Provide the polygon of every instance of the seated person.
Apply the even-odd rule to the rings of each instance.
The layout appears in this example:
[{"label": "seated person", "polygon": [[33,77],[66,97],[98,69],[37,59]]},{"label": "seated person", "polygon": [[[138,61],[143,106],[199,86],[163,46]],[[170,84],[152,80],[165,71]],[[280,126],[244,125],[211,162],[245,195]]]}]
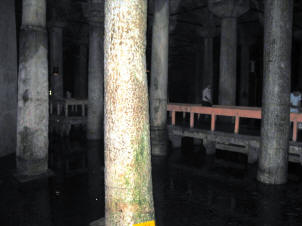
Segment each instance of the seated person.
[{"label": "seated person", "polygon": [[202,99],[201,104],[204,106],[212,106],[212,89],[211,85],[207,85],[203,90],[202,95]]},{"label": "seated person", "polygon": [[[298,113],[300,112],[302,96],[300,92],[299,91],[295,91],[290,94],[290,112],[293,113]],[[298,128],[301,129],[302,129],[302,124],[300,123],[298,123]]]}]

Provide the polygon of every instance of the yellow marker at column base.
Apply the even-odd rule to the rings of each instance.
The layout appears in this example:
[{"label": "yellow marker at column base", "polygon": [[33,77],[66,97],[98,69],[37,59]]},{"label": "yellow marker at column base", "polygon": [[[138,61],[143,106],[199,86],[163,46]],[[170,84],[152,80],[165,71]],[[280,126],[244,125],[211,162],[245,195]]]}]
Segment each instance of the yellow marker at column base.
[{"label": "yellow marker at column base", "polygon": [[148,222],[138,223],[140,224],[135,224],[132,226],[155,226],[155,221],[149,221]]}]

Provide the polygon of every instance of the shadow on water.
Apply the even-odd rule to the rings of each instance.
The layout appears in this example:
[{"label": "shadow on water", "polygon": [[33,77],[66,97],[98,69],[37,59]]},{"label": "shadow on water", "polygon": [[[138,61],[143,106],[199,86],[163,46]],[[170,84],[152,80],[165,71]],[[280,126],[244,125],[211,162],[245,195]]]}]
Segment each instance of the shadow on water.
[{"label": "shadow on water", "polygon": [[[156,222],[158,226],[215,225],[301,225],[302,219],[302,193],[300,176],[301,166],[289,164],[289,184],[281,186],[269,186],[258,183],[255,179],[257,165],[248,165],[244,156],[221,151],[211,156],[207,156],[203,148],[188,142],[183,142],[183,149],[172,149],[170,155],[164,158],[152,157],[152,172],[154,201],[156,216]],[[15,155],[0,159],[0,212],[0,225],[7,226],[37,226],[87,226],[91,222],[104,216],[104,144],[100,142],[88,142],[80,138],[84,135],[80,132],[68,138],[63,138],[52,136],[51,143],[50,157],[51,167],[55,172],[55,176],[45,181],[37,181],[22,185],[18,185],[11,176],[10,170],[15,168]]]}]

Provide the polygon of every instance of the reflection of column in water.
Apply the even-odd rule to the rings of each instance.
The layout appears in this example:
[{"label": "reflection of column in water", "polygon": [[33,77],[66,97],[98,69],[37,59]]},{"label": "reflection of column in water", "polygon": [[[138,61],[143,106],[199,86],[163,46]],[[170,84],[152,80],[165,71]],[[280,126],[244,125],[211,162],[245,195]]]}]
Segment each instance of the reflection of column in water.
[{"label": "reflection of column in water", "polygon": [[39,187],[32,187],[22,190],[20,196],[23,197],[19,199],[20,201],[18,204],[19,209],[18,213],[21,214],[18,216],[20,225],[25,226],[52,226],[52,219],[50,209],[50,203],[48,187],[48,182],[47,185],[42,187],[39,184]]},{"label": "reflection of column in water", "polygon": [[282,209],[282,200],[284,200],[284,192],[285,187],[283,186],[276,185],[272,186],[258,183],[257,188],[260,195],[259,196],[257,200],[258,221],[256,225],[266,225],[270,226],[270,225],[274,226],[283,225],[281,217],[283,212]]},{"label": "reflection of column in water", "polygon": [[165,211],[165,189],[168,184],[169,184],[168,173],[167,163],[167,159],[162,157],[153,157],[152,159],[153,179],[153,185],[154,203],[155,207],[156,223],[157,226],[161,226],[165,225],[164,221]]},{"label": "reflection of column in water", "polygon": [[87,153],[88,161],[88,179],[89,187],[88,185],[89,198],[90,218],[92,221],[100,218],[104,216],[104,173],[103,169],[104,163],[104,156],[103,154],[104,150],[103,146],[103,142],[99,141],[88,141],[88,149]]}]

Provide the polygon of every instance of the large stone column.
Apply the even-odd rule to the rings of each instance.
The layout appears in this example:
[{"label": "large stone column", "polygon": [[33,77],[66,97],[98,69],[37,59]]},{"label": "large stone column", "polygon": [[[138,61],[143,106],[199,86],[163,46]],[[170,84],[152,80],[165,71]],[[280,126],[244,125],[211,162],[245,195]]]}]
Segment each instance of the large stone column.
[{"label": "large stone column", "polygon": [[17,132],[17,174],[30,176],[44,174],[48,168],[48,82],[47,38],[46,25],[46,0],[23,0],[22,24],[20,36],[20,57],[19,66],[18,89],[18,109]]},{"label": "large stone column", "polygon": [[265,7],[264,30],[264,66],[263,87],[262,110],[261,141],[261,150],[259,159],[257,179],[261,182],[271,184],[279,184],[286,183],[287,179],[288,157],[290,120],[290,91],[291,69],[291,58],[293,7],[293,0],[283,1],[285,0],[265,0]]},{"label": "large stone column", "polygon": [[147,81],[146,70],[146,42],[147,8],[147,0],[109,0],[105,1],[104,64],[105,112],[105,212],[106,225],[155,225],[154,208],[152,190],[150,137],[149,126],[149,115]]},{"label": "large stone column", "polygon": [[93,0],[89,7],[90,12],[89,15],[90,26],[89,37],[89,57],[88,80],[88,110],[87,133],[87,138],[90,140],[98,140],[102,138],[103,130],[103,115],[104,105],[103,98],[104,62],[104,47],[103,49],[104,24],[103,20],[104,16],[103,14],[104,6],[103,0]]},{"label": "large stone column", "polygon": [[220,1],[212,0],[208,0],[209,9],[217,16],[222,17],[221,26],[221,34],[220,57],[220,66],[219,89],[219,99],[218,101],[220,105],[236,105],[236,87],[237,53],[237,17],[238,17],[248,11],[249,7],[249,0],[244,0],[240,1],[234,0],[224,0]]},{"label": "large stone column", "polygon": [[151,72],[150,95],[150,106],[151,139],[152,155],[167,155],[167,131],[166,127],[167,115],[167,96],[168,74],[168,58],[169,36],[169,0],[155,0],[154,3],[153,31],[152,32],[152,53]]},{"label": "large stone column", "polygon": [[16,149],[16,130],[17,108],[17,51],[16,32],[15,9],[14,1],[8,0],[1,1],[0,14],[0,83],[0,150],[0,157],[9,154],[14,153]]},{"label": "large stone column", "polygon": [[77,62],[77,66],[76,64],[77,69],[74,74],[74,82],[73,97],[79,99],[87,99],[88,93],[88,70],[87,63],[88,53],[87,44],[83,42],[80,42],[78,48],[78,55],[76,60]]},{"label": "large stone column", "polygon": [[49,23],[49,45],[50,43],[49,50],[49,64],[50,84],[50,88],[52,91],[52,96],[55,98],[63,98],[64,94],[63,87],[63,33],[64,23],[62,22],[57,21],[53,21]]}]

